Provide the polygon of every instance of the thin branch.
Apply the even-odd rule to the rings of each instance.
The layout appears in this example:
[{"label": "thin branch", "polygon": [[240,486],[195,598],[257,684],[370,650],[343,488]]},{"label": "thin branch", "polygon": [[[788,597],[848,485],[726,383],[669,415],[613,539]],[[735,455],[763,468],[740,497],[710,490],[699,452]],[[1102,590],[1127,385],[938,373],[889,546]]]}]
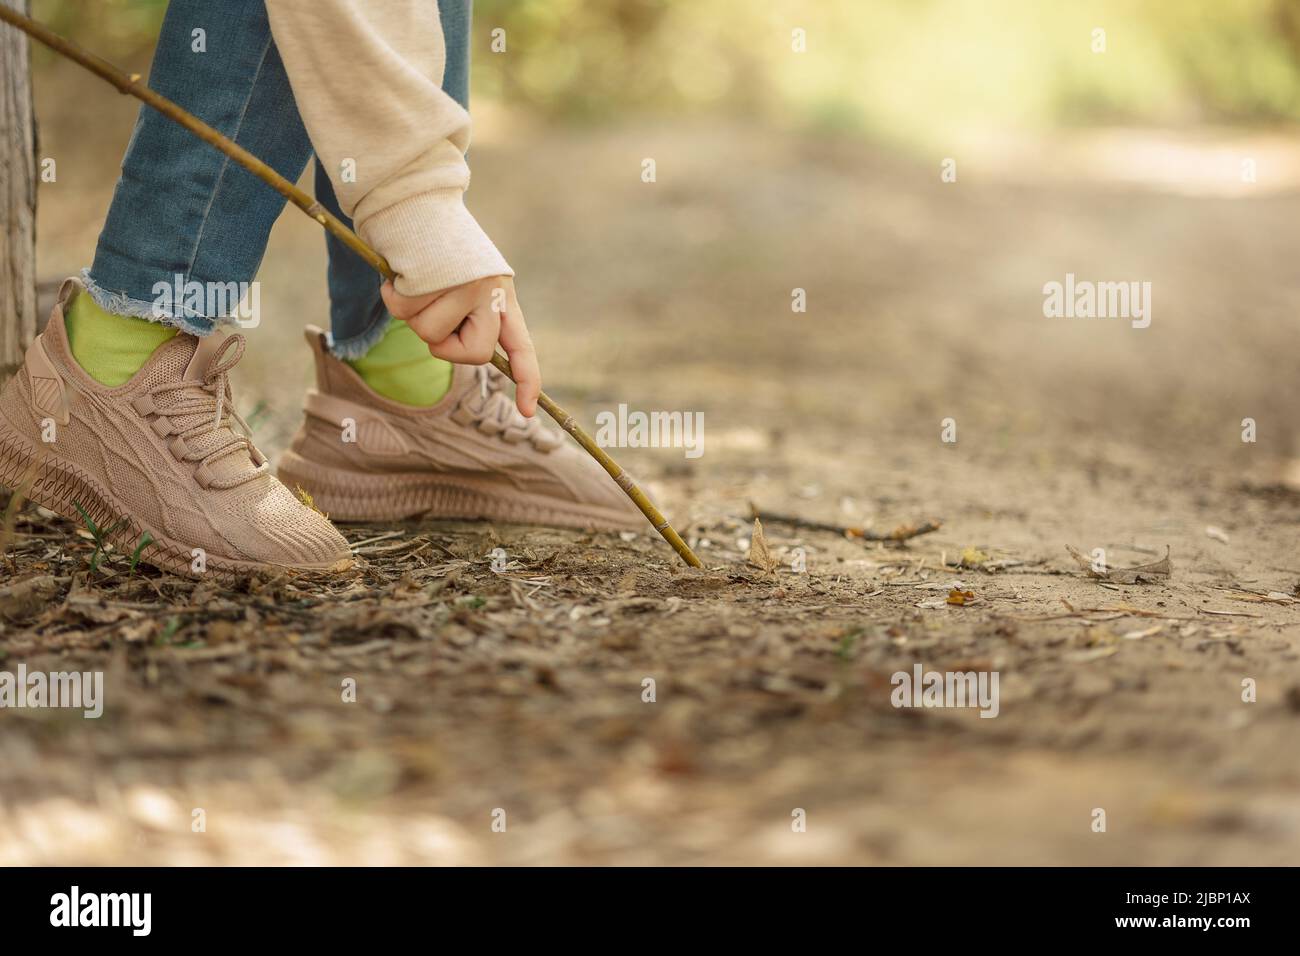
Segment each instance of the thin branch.
[{"label": "thin branch", "polygon": [[900,543],[939,530],[943,522],[935,520],[926,521],[918,525],[902,525],[887,533],[882,533],[855,526],[847,526],[807,519],[798,516],[762,511],[751,501],[750,506],[750,517],[758,519],[764,523],[782,525],[801,529],[831,532],[852,539],[858,539],[868,542],[885,542]]}]

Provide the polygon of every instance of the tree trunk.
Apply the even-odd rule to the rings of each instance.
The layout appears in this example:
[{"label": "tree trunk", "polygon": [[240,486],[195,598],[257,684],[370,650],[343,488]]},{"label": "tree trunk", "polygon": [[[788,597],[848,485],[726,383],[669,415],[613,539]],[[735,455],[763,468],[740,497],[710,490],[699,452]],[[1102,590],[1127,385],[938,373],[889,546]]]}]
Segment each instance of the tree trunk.
[{"label": "tree trunk", "polygon": [[[36,177],[35,127],[31,87],[28,40],[21,31],[0,24],[0,382],[6,380],[21,364],[24,351],[37,332],[35,239]],[[0,0],[12,8],[29,13],[29,0]]]}]

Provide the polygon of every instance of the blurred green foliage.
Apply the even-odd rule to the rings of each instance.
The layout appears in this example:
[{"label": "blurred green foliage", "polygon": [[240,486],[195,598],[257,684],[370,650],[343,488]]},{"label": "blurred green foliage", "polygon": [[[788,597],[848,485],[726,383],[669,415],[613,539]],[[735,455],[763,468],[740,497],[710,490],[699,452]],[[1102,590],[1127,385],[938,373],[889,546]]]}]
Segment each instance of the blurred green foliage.
[{"label": "blurred green foliage", "polygon": [[[939,142],[955,132],[1100,123],[1183,125],[1211,122],[1263,123],[1300,120],[1300,0],[678,0],[475,0],[474,94],[554,118],[602,123],[626,114],[706,113],[851,130],[911,143]],[[36,15],[112,59],[148,51],[165,7],[165,0],[34,0]],[[492,30],[504,29],[505,53],[492,52]],[[795,29],[806,31],[806,52],[791,49]],[[1105,53],[1092,51],[1096,28],[1105,30]]]},{"label": "blurred green foliage", "polygon": [[[167,4],[167,0],[31,0],[31,15],[57,32],[78,42],[91,51],[108,59],[133,60],[146,55],[152,50]],[[33,59],[38,69],[54,61],[58,55],[37,45],[33,51]]]},{"label": "blurred green foliage", "polygon": [[[793,123],[860,129],[885,138],[926,142],[944,139],[950,131],[1102,123],[1192,124],[1210,122],[1258,123],[1300,120],[1300,0],[723,0],[476,0],[475,91],[559,116],[605,118],[626,111],[713,110]],[[490,53],[489,31],[498,25],[506,29],[507,53]],[[806,52],[791,49],[795,29],[805,30]],[[1105,30],[1105,52],[1094,52],[1094,31]]]}]

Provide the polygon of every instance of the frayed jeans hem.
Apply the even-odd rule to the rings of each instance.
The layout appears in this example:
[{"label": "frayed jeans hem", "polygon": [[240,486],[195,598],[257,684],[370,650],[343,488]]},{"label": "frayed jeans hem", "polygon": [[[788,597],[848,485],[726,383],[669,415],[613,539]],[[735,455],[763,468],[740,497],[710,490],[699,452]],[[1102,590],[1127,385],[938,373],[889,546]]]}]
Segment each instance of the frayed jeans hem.
[{"label": "frayed jeans hem", "polygon": [[108,312],[118,315],[142,318],[201,337],[212,335],[223,325],[237,326],[236,320],[230,317],[211,317],[186,313],[172,314],[154,301],[134,298],[127,293],[107,290],[92,278],[90,268],[82,269],[80,277],[86,290],[98,306]]}]

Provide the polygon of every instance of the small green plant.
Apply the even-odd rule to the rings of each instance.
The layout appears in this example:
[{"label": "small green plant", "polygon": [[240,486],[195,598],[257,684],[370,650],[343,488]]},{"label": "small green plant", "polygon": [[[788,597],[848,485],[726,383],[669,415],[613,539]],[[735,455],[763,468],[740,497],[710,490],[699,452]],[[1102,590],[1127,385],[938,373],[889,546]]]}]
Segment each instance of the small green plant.
[{"label": "small green plant", "polygon": [[844,635],[839,645],[836,653],[839,659],[843,661],[849,660],[854,652],[858,642],[863,632],[861,628],[857,628]]},{"label": "small green plant", "polygon": [[110,528],[102,530],[78,501],[73,501],[74,506],[82,518],[96,545],[90,561],[90,570],[93,574],[97,569],[106,547],[110,544],[109,538],[127,523],[127,518],[122,518]]},{"label": "small green plant", "polygon": [[167,620],[164,626],[161,630],[155,643],[156,645],[161,646],[169,642],[181,628],[182,622],[180,616],[171,616]]},{"label": "small green plant", "polygon": [[132,555],[129,567],[131,573],[135,572],[144,548],[154,541],[149,531],[145,531],[141,537]]},{"label": "small green plant", "polygon": [[255,430],[259,425],[262,419],[269,411],[268,403],[264,400],[260,400],[249,414],[245,416],[245,421],[248,425],[250,430]]}]

